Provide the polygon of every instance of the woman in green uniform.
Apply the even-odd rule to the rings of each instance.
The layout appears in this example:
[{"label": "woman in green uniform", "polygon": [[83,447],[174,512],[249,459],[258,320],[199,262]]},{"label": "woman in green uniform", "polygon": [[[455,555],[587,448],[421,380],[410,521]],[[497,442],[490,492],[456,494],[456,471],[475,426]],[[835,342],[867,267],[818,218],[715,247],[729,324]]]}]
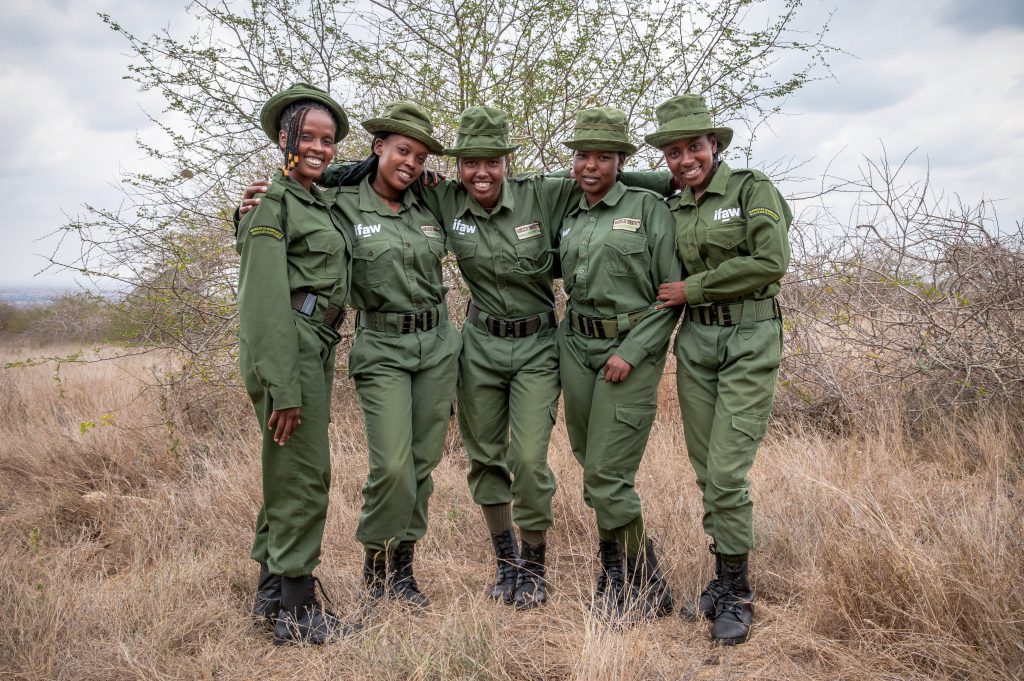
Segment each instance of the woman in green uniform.
[{"label": "woman in green uniform", "polygon": [[353,280],[351,303],[356,310],[356,336],[348,366],[364,416],[370,468],[356,536],[365,548],[364,580],[372,598],[388,596],[422,607],[430,602],[419,588],[413,572],[414,545],[426,532],[429,497],[433,490],[432,472],[441,459],[456,385],[461,337],[449,323],[441,265],[445,252],[445,231],[408,186],[419,180],[428,153],[441,153],[441,144],[432,137],[433,126],[422,108],[411,102],[397,102],[387,107],[382,116],[362,123],[373,136],[372,154],[365,163],[369,171],[359,183],[334,189],[334,212],[353,233]]},{"label": "woman in green uniform", "polygon": [[263,503],[259,510],[251,555],[261,566],[254,614],[275,625],[275,644],[294,642],[323,643],[345,629],[334,615],[324,609],[316,597],[313,570],[319,564],[330,482],[330,455],[327,431],[334,366],[334,351],[349,289],[351,245],[323,196],[313,185],[333,158],[335,143],[349,132],[346,113],[326,92],[300,82],[270,99],[260,112],[261,127],[286,157],[283,166],[261,204],[242,219],[236,233],[238,251],[241,256],[238,293],[241,372],[263,433],[262,454]]},{"label": "woman in green uniform", "polygon": [[[664,366],[668,344],[679,315],[679,309],[654,309],[659,286],[682,277],[682,268],[674,249],[672,219],[660,196],[642,189],[628,188],[618,178],[627,157],[637,149],[629,140],[625,114],[617,109],[599,108],[579,112],[573,137],[563,143],[574,151],[572,172],[584,195],[562,223],[560,249],[563,278],[569,299],[566,318],[559,327],[558,338],[561,382],[564,395],[566,425],[573,453],[583,468],[584,499],[595,511],[599,534],[609,555],[602,554],[602,569],[595,598],[595,610],[633,620],[665,615],[673,609],[670,590],[659,567],[654,547],[645,530],[640,499],[633,485],[657,409],[657,388]],[[624,580],[617,550],[619,546],[625,555]]]},{"label": "woman in green uniform", "polygon": [[669,169],[684,191],[668,200],[676,225],[676,243],[688,277],[661,285],[658,295],[662,307],[687,308],[676,342],[677,386],[688,452],[703,498],[703,528],[713,541],[710,547],[715,557],[715,575],[695,603],[687,604],[682,614],[692,619],[699,615],[712,620],[711,638],[728,645],[746,641],[752,620],[754,593],[748,581],[748,554],[754,545],[752,507],[748,475],[772,409],[782,344],[781,314],[775,299],[789,262],[788,228],[793,218],[785,200],[763,172],[747,169],[732,169],[717,156],[730,145],[733,130],[714,126],[702,96],[682,95],[668,100],[657,107],[658,129],[645,140],[663,151]]}]

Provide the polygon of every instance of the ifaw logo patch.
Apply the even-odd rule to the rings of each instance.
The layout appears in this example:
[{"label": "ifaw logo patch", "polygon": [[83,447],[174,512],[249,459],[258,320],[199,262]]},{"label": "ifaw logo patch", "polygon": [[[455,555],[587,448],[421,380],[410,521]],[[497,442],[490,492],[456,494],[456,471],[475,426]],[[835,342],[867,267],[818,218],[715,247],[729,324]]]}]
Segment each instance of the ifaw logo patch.
[{"label": "ifaw logo patch", "polygon": [[458,219],[454,219],[452,225],[452,232],[463,235],[474,234],[476,231],[476,226],[471,224],[465,223]]},{"label": "ifaw logo patch", "polygon": [[717,221],[727,222],[735,218],[741,217],[741,209],[737,207],[732,208],[720,208],[715,211],[713,219]]},{"label": "ifaw logo patch", "polygon": [[519,240],[525,240],[541,236],[541,229],[538,222],[528,224],[519,226],[515,228],[515,232]]},{"label": "ifaw logo patch", "polygon": [[381,224],[371,225],[364,225],[358,223],[354,225],[354,229],[356,236],[363,238],[371,236],[381,232]]},{"label": "ifaw logo patch", "polygon": [[618,218],[613,221],[612,228],[614,230],[637,232],[641,226],[641,220],[633,218]]}]

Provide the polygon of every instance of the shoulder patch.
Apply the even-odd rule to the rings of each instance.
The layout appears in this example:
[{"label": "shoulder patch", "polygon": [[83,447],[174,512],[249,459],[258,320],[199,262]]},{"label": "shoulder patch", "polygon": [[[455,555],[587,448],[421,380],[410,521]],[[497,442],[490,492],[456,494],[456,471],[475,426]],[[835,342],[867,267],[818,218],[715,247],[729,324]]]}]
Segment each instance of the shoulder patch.
[{"label": "shoulder patch", "polygon": [[637,232],[640,228],[642,223],[640,219],[632,218],[618,218],[613,221],[612,228],[614,230]]},{"label": "shoulder patch", "polygon": [[253,237],[260,236],[266,236],[271,237],[277,240],[284,240],[284,233],[277,228],[268,226],[253,226],[249,228],[249,235]]},{"label": "shoulder patch", "polygon": [[747,211],[748,217],[751,217],[757,215],[764,215],[776,222],[779,222],[780,216],[775,211],[768,208],[758,207],[759,208],[754,208]]}]

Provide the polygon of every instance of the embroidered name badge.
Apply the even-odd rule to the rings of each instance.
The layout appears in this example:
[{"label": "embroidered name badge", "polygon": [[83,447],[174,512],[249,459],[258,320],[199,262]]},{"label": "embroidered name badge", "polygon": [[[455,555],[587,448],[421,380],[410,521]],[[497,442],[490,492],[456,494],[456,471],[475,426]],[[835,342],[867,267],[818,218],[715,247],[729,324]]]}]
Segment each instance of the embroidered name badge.
[{"label": "embroidered name badge", "polygon": [[249,228],[249,235],[253,237],[258,236],[268,236],[278,240],[282,240],[285,234],[276,228],[268,226],[254,226]]},{"label": "embroidered name badge", "polygon": [[519,240],[524,240],[541,236],[541,229],[539,223],[529,223],[531,224],[522,225],[515,228],[515,232]]},{"label": "embroidered name badge", "polygon": [[618,218],[613,221],[612,229],[617,230],[633,232],[637,232],[641,225],[641,220],[633,218]]},{"label": "embroidered name badge", "polygon": [[735,218],[739,218],[741,215],[741,210],[737,207],[732,208],[721,208],[719,209],[715,210],[713,220],[725,222]]},{"label": "embroidered name badge", "polygon": [[440,227],[433,225],[421,225],[420,229],[422,233],[426,236],[430,238],[443,238],[442,231]]},{"label": "embroidered name badge", "polygon": [[363,238],[371,236],[381,231],[381,224],[371,225],[364,225],[358,223],[354,225],[354,229],[356,236]]},{"label": "embroidered name badge", "polygon": [[764,215],[770,218],[775,222],[779,222],[780,216],[774,211],[770,209],[760,207],[758,208],[751,209],[748,213],[749,216]]}]

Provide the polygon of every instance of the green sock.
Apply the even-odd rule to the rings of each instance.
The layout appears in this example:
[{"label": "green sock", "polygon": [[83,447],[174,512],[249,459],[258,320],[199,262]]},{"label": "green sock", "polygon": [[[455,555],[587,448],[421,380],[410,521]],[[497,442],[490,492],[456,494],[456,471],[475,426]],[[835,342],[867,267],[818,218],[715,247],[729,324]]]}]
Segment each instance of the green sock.
[{"label": "green sock", "polygon": [[733,566],[740,564],[748,560],[748,553],[732,555],[720,553],[718,554],[724,563]]},{"label": "green sock", "polygon": [[520,534],[522,541],[531,546],[536,547],[545,543],[546,539],[546,531],[544,530],[537,531],[520,528]]},{"label": "green sock", "polygon": [[624,553],[629,556],[635,556],[645,549],[647,541],[647,536],[645,530],[644,523],[642,515],[638,515],[632,522],[614,530]]},{"label": "green sock", "polygon": [[511,529],[512,529],[511,503],[503,503],[505,504],[483,505],[481,507],[488,530],[493,535],[502,534]]}]

